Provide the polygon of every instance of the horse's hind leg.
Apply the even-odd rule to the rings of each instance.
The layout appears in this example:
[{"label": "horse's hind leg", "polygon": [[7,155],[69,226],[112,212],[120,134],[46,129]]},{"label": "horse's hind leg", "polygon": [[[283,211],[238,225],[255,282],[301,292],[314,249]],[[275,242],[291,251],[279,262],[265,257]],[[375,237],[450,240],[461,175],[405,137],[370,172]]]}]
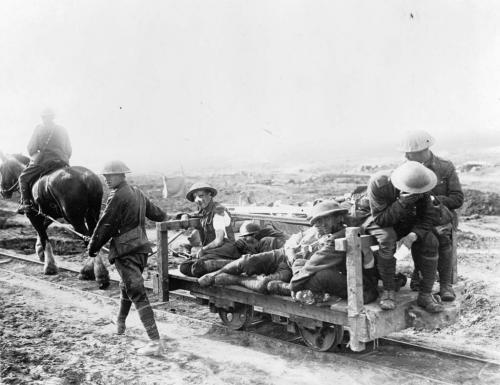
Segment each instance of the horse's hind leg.
[{"label": "horse's hind leg", "polygon": [[44,262],[44,274],[49,275],[53,275],[58,273],[58,269],[55,261],[52,248],[46,232],[49,222],[46,221],[45,218],[39,215],[35,214],[28,213],[28,217],[38,234],[36,243],[35,248],[40,260]]}]

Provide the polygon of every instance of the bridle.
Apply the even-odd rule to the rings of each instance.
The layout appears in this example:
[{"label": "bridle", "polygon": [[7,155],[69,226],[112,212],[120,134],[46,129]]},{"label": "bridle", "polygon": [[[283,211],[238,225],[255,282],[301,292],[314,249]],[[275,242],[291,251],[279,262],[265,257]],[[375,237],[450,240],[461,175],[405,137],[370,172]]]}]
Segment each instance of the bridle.
[{"label": "bridle", "polygon": [[6,189],[0,188],[0,192],[2,195],[6,193],[9,193],[14,191],[18,188],[19,184],[19,180],[17,180],[10,188]]}]

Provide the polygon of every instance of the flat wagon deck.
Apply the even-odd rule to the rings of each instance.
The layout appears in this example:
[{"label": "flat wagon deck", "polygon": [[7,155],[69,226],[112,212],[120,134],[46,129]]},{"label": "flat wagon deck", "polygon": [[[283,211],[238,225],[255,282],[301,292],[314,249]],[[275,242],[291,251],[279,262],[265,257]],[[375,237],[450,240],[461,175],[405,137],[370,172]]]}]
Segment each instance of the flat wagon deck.
[{"label": "flat wagon deck", "polygon": [[[185,276],[177,270],[168,271],[168,231],[197,225],[196,218],[188,221],[168,221],[157,224],[158,242],[158,272],[154,280],[156,289],[164,301],[168,301],[169,291],[180,290],[187,290],[201,303],[210,306],[211,311],[218,312],[223,323],[234,329],[241,329],[250,324],[255,313],[269,314],[273,321],[286,324],[289,331],[298,331],[307,345],[316,350],[325,351],[344,341],[344,331],[349,332],[348,345],[352,351],[364,351],[366,343],[400,330],[414,326],[428,328],[440,327],[455,322],[459,313],[459,299],[445,305],[445,311],[437,314],[427,313],[416,305],[417,292],[413,292],[406,286],[396,294],[397,308],[391,311],[382,311],[377,303],[363,304],[361,247],[376,245],[374,237],[360,235],[360,229],[355,227],[347,228],[345,238],[336,240],[336,249],[346,251],[348,295],[347,300],[334,300],[320,304],[308,305],[296,302],[289,297],[256,293],[240,286],[210,287],[200,287],[196,278]],[[242,215],[232,214],[233,218],[237,220],[252,219],[256,220],[308,226],[307,222],[300,218],[287,218],[272,216],[246,214]]]}]

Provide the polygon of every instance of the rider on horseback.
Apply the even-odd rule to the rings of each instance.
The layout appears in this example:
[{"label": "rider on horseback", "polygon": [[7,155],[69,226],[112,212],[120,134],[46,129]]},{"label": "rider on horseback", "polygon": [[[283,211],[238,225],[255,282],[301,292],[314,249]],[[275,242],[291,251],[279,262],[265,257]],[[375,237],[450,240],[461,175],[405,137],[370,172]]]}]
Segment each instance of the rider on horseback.
[{"label": "rider on horseback", "polygon": [[19,213],[26,213],[33,208],[33,202],[31,188],[34,182],[41,176],[57,169],[68,166],[72,151],[70,140],[65,128],[54,123],[55,113],[50,109],[44,109],[41,114],[43,124],[37,125],[27,147],[31,160],[29,164],[23,171],[19,177],[19,184],[21,196],[21,203],[17,211]]}]

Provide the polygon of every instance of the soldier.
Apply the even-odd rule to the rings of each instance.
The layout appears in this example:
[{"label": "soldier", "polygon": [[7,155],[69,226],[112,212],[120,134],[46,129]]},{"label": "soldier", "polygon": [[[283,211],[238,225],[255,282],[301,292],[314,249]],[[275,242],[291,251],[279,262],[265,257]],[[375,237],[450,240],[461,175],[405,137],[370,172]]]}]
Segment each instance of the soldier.
[{"label": "soldier", "polygon": [[22,214],[28,212],[33,206],[33,200],[31,192],[31,188],[33,184],[41,175],[46,174],[56,169],[64,167],[69,165],[69,160],[72,153],[72,149],[68,134],[65,128],[54,123],[55,113],[50,109],[44,109],[41,114],[43,124],[37,125],[27,147],[28,153],[31,158],[30,162],[27,167],[23,170],[19,177],[20,197],[20,205],[16,212]]},{"label": "soldier", "polygon": [[254,254],[281,248],[284,246],[287,236],[281,231],[268,227],[262,228],[257,224],[250,221],[246,221],[240,226],[239,238],[236,242],[236,246],[241,255],[248,254]]},{"label": "soldier", "polygon": [[117,334],[121,335],[125,333],[126,326],[125,321],[133,302],[137,310],[141,321],[151,341],[148,345],[138,350],[138,355],[159,355],[163,352],[163,348],[152,310],[146,292],[142,275],[144,269],[147,265],[148,256],[152,251],[151,246],[147,238],[145,228],[145,217],[157,222],[165,220],[166,214],[149,200],[138,188],[130,186],[127,182],[125,174],[130,172],[129,168],[120,160],[110,162],[105,165],[102,172],[111,191],[108,198],[104,211],[90,239],[87,252],[90,257],[95,257],[103,245],[111,239],[109,257],[110,264],[114,264],[121,278],[120,286],[121,290],[121,297],[119,313],[117,319]]},{"label": "soldier", "polygon": [[182,263],[179,268],[182,273],[189,276],[200,277],[205,274],[219,269],[232,260],[239,258],[240,254],[235,246],[234,235],[231,225],[231,217],[227,209],[219,203],[212,200],[217,194],[217,190],[205,182],[199,182],[192,185],[186,196],[189,201],[196,202],[199,211],[196,217],[200,217],[200,226],[198,229],[201,241],[201,247],[196,255],[195,259],[189,260]]},{"label": "soldier", "polygon": [[[435,173],[437,177],[437,186],[431,190],[431,197],[438,213],[439,218],[434,230],[439,242],[439,251],[438,268],[440,287],[440,296],[443,301],[453,301],[456,297],[452,287],[452,261],[453,257],[452,240],[452,230],[456,229],[458,222],[458,216],[455,210],[463,206],[464,196],[459,179],[452,162],[443,159],[434,155],[429,148],[434,144],[434,138],[424,130],[416,130],[406,134],[398,150],[404,152],[407,159],[421,163]],[[419,291],[420,281],[419,267],[415,266],[410,286],[415,291]]]},{"label": "soldier", "polygon": [[395,169],[391,174],[383,171],[375,174],[369,179],[368,194],[371,210],[371,219],[366,229],[367,233],[375,236],[379,244],[379,258],[377,266],[383,283],[384,290],[380,300],[380,307],[385,310],[395,309],[395,283],[394,279],[396,267],[395,253],[397,240],[401,239],[404,244],[412,250],[412,254],[422,273],[422,282],[417,300],[417,304],[430,312],[439,312],[443,310],[442,305],[437,302],[431,293],[437,267],[437,257],[438,241],[433,232],[433,209],[429,192],[436,186],[437,178],[433,172],[417,162],[409,161]]}]

